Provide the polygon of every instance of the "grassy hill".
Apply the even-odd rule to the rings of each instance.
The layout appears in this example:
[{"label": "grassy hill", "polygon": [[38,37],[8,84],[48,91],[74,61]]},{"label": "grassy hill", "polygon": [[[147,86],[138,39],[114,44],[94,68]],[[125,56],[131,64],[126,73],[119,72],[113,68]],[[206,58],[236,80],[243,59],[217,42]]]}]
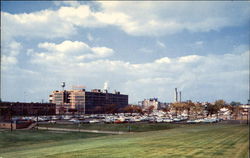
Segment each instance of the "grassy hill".
[{"label": "grassy hill", "polygon": [[[221,158],[248,158],[249,139],[248,141],[249,134],[248,127],[247,125],[233,125],[211,124],[205,125],[190,125],[164,130],[143,132],[121,135],[92,135],[79,137],[77,132],[73,133],[71,132],[67,134],[71,137],[65,137],[64,133],[52,133],[57,134],[57,139],[53,140],[53,137],[48,140],[39,139],[39,141],[35,142],[31,141],[32,139],[36,140],[36,132],[29,135],[25,134],[26,131],[21,131],[11,135],[5,134],[5,137],[0,132],[0,142],[1,146],[0,151],[0,157],[7,158],[20,157],[60,157],[64,158],[68,157],[111,158],[139,157],[146,158],[164,158],[168,157],[175,158],[189,157],[200,158],[212,158],[216,157]],[[14,137],[22,137],[22,140],[16,140],[19,145],[9,144],[7,142],[10,136]],[[44,139],[51,134],[51,132],[45,131],[41,134],[39,130],[38,134],[43,135]],[[2,148],[6,142],[7,143],[7,147]],[[29,141],[24,141],[26,136]]]}]

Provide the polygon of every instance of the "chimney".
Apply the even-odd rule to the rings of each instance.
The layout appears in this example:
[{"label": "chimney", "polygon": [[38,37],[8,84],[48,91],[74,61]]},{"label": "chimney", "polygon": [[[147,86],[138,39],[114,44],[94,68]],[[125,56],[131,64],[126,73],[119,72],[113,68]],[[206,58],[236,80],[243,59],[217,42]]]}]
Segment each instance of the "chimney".
[{"label": "chimney", "polygon": [[181,103],[181,90],[179,93],[179,100]]},{"label": "chimney", "polygon": [[178,102],[178,92],[176,87],[175,90],[175,102]]}]

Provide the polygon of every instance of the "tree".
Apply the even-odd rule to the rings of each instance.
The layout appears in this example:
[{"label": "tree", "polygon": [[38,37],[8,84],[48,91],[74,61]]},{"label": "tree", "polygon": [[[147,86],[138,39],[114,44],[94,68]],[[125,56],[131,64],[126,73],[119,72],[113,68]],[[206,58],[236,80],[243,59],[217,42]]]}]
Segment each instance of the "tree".
[{"label": "tree", "polygon": [[218,114],[219,111],[224,105],[225,107],[226,103],[224,100],[218,100],[213,104],[209,103],[207,104],[206,109],[208,113],[209,114],[206,114],[211,116],[213,114]]},{"label": "tree", "polygon": [[148,115],[152,113],[154,109],[154,106],[152,105],[150,106],[146,109],[146,112]]},{"label": "tree", "polygon": [[229,105],[228,108],[233,116],[234,116],[234,119],[238,119],[237,118],[239,114],[240,113],[244,110],[239,106],[235,106]]},{"label": "tree", "polygon": [[225,106],[226,104],[226,102],[224,100],[220,99],[221,100],[216,100],[214,104],[216,107],[221,108]]},{"label": "tree", "polygon": [[197,118],[198,114],[204,111],[204,108],[201,103],[195,103],[193,107],[193,111],[195,114],[196,118]]},{"label": "tree", "polygon": [[176,109],[175,110],[176,115],[182,112],[183,112],[183,111],[185,107],[185,103],[181,102],[176,102],[171,104],[172,108]]},{"label": "tree", "polygon": [[65,107],[61,106],[59,109],[59,114],[65,114],[66,110]]},{"label": "tree", "polygon": [[124,108],[123,109],[124,112],[127,113],[131,113],[131,115],[134,111],[134,107],[130,105],[129,105]]},{"label": "tree", "polygon": [[242,105],[240,104],[242,103],[233,101],[229,104],[232,106],[237,106]]},{"label": "tree", "polygon": [[115,104],[109,104],[104,107],[106,108],[104,108],[106,113],[112,113],[113,114],[117,112],[118,110],[117,105]]},{"label": "tree", "polygon": [[102,107],[100,106],[96,106],[94,109],[94,113],[99,113],[103,112],[102,109]]},{"label": "tree", "polygon": [[170,107],[168,106],[167,106],[162,109],[162,110],[167,113],[168,112],[170,111]]},{"label": "tree", "polygon": [[134,113],[138,113],[142,114],[143,112],[142,108],[139,106],[131,105],[126,106],[124,109],[123,107],[123,111],[127,113],[132,113],[130,114]]},{"label": "tree", "polygon": [[190,113],[191,109],[195,109],[194,108],[196,109],[198,108],[195,108],[195,104],[191,101],[189,101],[185,103],[185,109],[187,110],[188,114],[188,119],[190,117]]},{"label": "tree", "polygon": [[141,106],[136,106],[136,109],[137,113],[144,114],[144,113]]}]

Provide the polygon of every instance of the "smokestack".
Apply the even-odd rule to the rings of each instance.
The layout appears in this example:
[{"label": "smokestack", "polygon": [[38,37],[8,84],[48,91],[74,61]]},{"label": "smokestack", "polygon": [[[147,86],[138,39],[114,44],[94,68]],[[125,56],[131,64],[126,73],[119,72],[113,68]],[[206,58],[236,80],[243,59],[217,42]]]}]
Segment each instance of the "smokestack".
[{"label": "smokestack", "polygon": [[179,100],[181,103],[181,90],[179,93]]},{"label": "smokestack", "polygon": [[104,88],[103,86],[104,91],[107,91],[108,89],[108,81],[105,81],[104,84]]},{"label": "smokestack", "polygon": [[176,87],[175,90],[175,102],[178,102],[178,92]]}]

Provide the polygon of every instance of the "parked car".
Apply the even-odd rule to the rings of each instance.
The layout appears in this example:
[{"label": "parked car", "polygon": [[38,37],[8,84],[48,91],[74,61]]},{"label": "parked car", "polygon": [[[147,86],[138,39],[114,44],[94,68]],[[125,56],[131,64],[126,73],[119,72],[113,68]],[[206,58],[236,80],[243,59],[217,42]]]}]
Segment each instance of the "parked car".
[{"label": "parked car", "polygon": [[56,121],[54,120],[49,120],[48,123],[55,124],[56,124]]}]

